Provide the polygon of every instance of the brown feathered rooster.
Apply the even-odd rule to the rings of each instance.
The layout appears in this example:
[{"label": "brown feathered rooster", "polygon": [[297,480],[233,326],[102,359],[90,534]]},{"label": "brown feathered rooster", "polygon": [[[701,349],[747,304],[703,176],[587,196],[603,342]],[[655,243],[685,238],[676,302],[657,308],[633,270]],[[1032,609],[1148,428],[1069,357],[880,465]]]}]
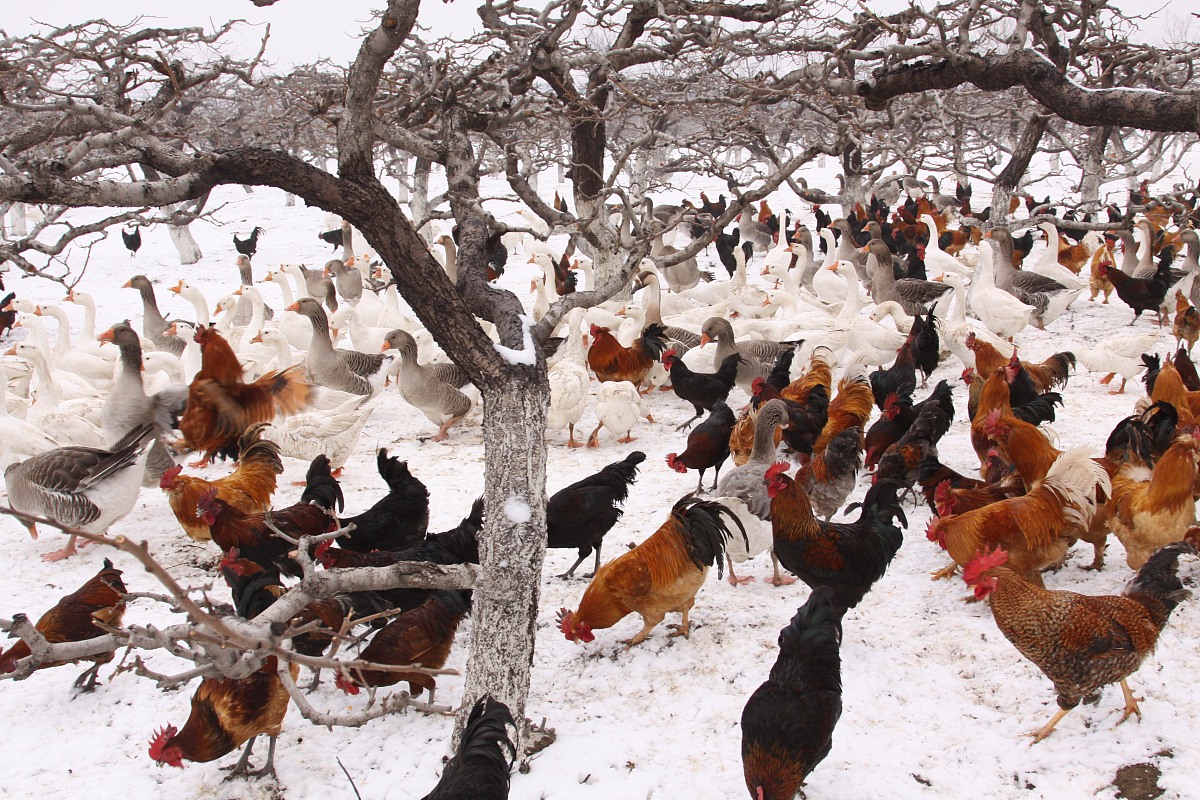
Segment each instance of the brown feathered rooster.
[{"label": "brown feathered rooster", "polygon": [[1193,492],[1200,455],[1200,442],[1191,433],[1179,436],[1154,467],[1152,475],[1147,475],[1144,467],[1136,466],[1123,467],[1112,479],[1111,499],[1108,504],[1108,520],[1113,532],[1124,546],[1128,565],[1133,569],[1139,569],[1154,551],[1165,544],[1181,539],[1188,527],[1196,522],[1196,511]]},{"label": "brown feathered rooster", "polygon": [[587,355],[588,364],[601,382],[610,381],[628,381],[639,387],[667,348],[667,342],[664,325],[651,324],[644,329],[641,337],[634,341],[630,347],[623,347],[607,328],[592,324],[590,331],[593,341]]},{"label": "brown feathered rooster", "polygon": [[205,541],[211,539],[209,527],[198,515],[196,510],[201,496],[210,490],[216,489],[216,497],[245,513],[256,513],[268,510],[277,485],[277,476],[283,472],[278,445],[260,438],[267,423],[256,423],[248,428],[239,441],[238,467],[229,475],[210,481],[198,477],[181,475],[182,465],[178,465],[165,471],[160,481],[160,488],[166,492],[172,510],[186,534],[194,540]]},{"label": "brown feathered rooster", "polygon": [[1050,735],[1059,721],[1082,701],[1097,696],[1103,687],[1119,681],[1126,701],[1122,722],[1132,715],[1142,716],[1126,678],[1138,669],[1153,648],[1174,607],[1190,596],[1175,574],[1180,555],[1197,553],[1191,542],[1175,542],[1164,547],[1152,555],[1120,596],[1091,597],[1067,591],[1051,591],[1031,584],[1006,565],[1007,555],[1003,550],[980,554],[965,566],[963,579],[975,588],[976,598],[988,597],[997,626],[1009,641],[1054,683],[1059,710],[1045,726],[1031,734],[1036,743]]},{"label": "brown feathered rooster", "polygon": [[194,337],[201,346],[201,367],[189,387],[186,409],[178,427],[183,435],[182,443],[187,449],[204,452],[204,458],[192,466],[205,466],[215,454],[235,458],[237,443],[244,432],[256,422],[268,422],[278,415],[298,412],[310,403],[312,387],[301,379],[302,369],[299,365],[267,373],[252,383],[243,383],[243,368],[226,340],[212,327],[198,329]]},{"label": "brown feathered rooster", "polygon": [[632,638],[623,642],[627,649],[643,641],[670,611],[682,613],[682,619],[672,636],[688,636],[690,631],[689,613],[711,566],[716,562],[720,574],[726,541],[732,534],[722,515],[728,516],[737,526],[745,539],[745,530],[735,516],[722,504],[685,496],[675,504],[668,519],[656,532],[635,548],[599,568],[585,592],[576,611],[561,609],[558,615],[559,628],[569,641],[591,642],[594,638],[593,630],[612,627],[630,613],[638,613],[643,619],[643,628]]}]

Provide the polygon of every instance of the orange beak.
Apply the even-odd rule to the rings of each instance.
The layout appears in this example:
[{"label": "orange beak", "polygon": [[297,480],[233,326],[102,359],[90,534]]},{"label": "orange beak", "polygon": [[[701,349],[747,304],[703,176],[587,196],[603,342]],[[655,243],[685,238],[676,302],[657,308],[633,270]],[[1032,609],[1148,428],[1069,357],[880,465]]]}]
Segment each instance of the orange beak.
[{"label": "orange beak", "polygon": [[706,334],[702,334],[700,340],[700,348],[705,346],[713,340],[708,336]]},{"label": "orange beak", "polygon": [[233,294],[239,297],[243,295],[242,287],[239,287]]},{"label": "orange beak", "polygon": [[381,344],[380,352],[387,352],[390,348],[390,344],[386,341]]},{"label": "orange beak", "polygon": [[169,291],[173,293],[180,294],[182,290],[183,285],[183,281],[181,279],[176,286],[169,287]]},{"label": "orange beak", "polygon": [[10,349],[4,352],[4,356],[5,355],[17,356],[17,352],[16,345],[13,345]]},{"label": "orange beak", "polygon": [[69,290],[63,301],[66,302],[74,302],[75,299],[73,290]]},{"label": "orange beak", "polygon": [[989,230],[982,235],[982,238],[988,239],[993,238],[993,235],[991,230]]},{"label": "orange beak", "polygon": [[527,262],[525,263],[531,264],[535,264],[537,263],[535,258],[531,256]]},{"label": "orange beak", "polygon": [[129,281],[127,281],[123,284],[122,288],[133,288],[132,284],[130,279]]},{"label": "orange beak", "polygon": [[39,305],[35,307],[34,315],[37,316],[43,316],[42,307]]},{"label": "orange beak", "polygon": [[830,267],[830,271],[834,272],[838,272],[839,268],[839,264],[835,261]]},{"label": "orange beak", "polygon": [[262,343],[263,341],[261,331],[251,339],[251,343]]},{"label": "orange beak", "polygon": [[294,302],[294,303],[286,307],[285,310],[290,311],[294,311],[299,312],[299,306],[298,302]]}]

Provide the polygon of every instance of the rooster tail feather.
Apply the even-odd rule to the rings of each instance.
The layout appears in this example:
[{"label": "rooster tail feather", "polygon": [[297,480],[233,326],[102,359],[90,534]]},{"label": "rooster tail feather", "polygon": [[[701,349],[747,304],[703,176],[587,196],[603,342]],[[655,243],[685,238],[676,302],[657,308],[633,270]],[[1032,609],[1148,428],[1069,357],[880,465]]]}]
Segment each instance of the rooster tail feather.
[{"label": "rooster tail feather", "polygon": [[277,413],[284,415],[294,414],[308,407],[312,401],[314,387],[303,380],[302,365],[294,365],[283,370],[266,374],[257,380],[254,384],[268,387]]},{"label": "rooster tail feather", "polygon": [[686,533],[686,543],[689,557],[699,570],[717,563],[719,577],[723,572],[723,566],[726,542],[733,534],[728,524],[721,517],[726,515],[737,527],[748,549],[748,538],[743,524],[729,508],[717,502],[702,500],[689,494],[678,500],[672,511]]},{"label": "rooster tail feather", "polygon": [[[1122,593],[1126,596],[1138,600],[1155,613],[1155,605],[1161,605],[1165,613],[1159,624],[1163,624],[1170,613],[1179,603],[1191,597],[1191,592],[1184,588],[1177,575],[1178,559],[1182,554],[1198,555],[1197,547],[1189,541],[1181,541],[1165,545],[1152,554]],[[1147,601],[1152,598],[1154,605],[1150,605]]]},{"label": "rooster tail feather", "polygon": [[1055,461],[1047,473],[1043,486],[1060,498],[1064,503],[1066,516],[1085,527],[1089,524],[1096,509],[1096,492],[1097,486],[1104,496],[1111,496],[1111,481],[1106,471],[1092,459],[1088,448],[1079,448],[1062,453]]}]

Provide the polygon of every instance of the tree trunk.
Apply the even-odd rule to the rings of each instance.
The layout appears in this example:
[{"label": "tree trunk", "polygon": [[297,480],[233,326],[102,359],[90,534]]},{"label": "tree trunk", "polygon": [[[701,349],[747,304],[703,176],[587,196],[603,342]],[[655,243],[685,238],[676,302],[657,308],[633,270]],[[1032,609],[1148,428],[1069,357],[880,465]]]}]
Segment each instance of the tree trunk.
[{"label": "tree trunk", "polygon": [[[414,224],[418,223],[426,218],[428,211],[430,167],[430,162],[418,157],[413,172],[413,186],[412,193],[409,203]],[[432,239],[432,229],[429,223],[425,223],[419,230],[420,235],[430,244]]]},{"label": "tree trunk", "polygon": [[860,202],[865,204],[866,184],[862,169],[862,154],[860,146],[852,142],[842,153],[843,184],[842,191],[843,198],[842,207],[842,213],[844,217],[849,217],[853,212],[855,203]]},{"label": "tree trunk", "polygon": [[[529,692],[530,670],[533,660],[540,589],[546,545],[546,461],[545,428],[549,391],[545,369],[512,368],[507,379],[483,388],[486,523],[479,542],[480,564],[484,578],[474,589],[472,634],[463,704],[468,708],[487,691],[509,706],[518,722],[522,741],[527,741],[528,724],[522,720]],[[466,717],[459,716],[456,740]]]},{"label": "tree trunk", "polygon": [[1036,152],[1047,124],[1048,117],[1036,114],[1028,120],[1008,163],[997,178],[993,186],[990,226],[1007,224],[1011,199],[1026,171],[1033,156]]},{"label": "tree trunk", "polygon": [[1088,132],[1088,140],[1085,146],[1081,166],[1080,199],[1086,211],[1096,211],[1100,206],[1100,190],[1105,178],[1105,170],[1104,157],[1108,139],[1111,133],[1112,128],[1096,128]]},{"label": "tree trunk", "polygon": [[[168,224],[169,237],[179,253],[181,265],[190,265],[198,262],[204,257],[201,249],[193,237],[188,224],[180,225]],[[176,210],[182,210],[182,205]]]},{"label": "tree trunk", "polygon": [[14,238],[18,238],[27,236],[28,232],[26,210],[26,204],[22,202],[16,202],[12,204],[10,211],[11,227],[11,234]]},{"label": "tree trunk", "polygon": [[294,207],[295,203],[296,197],[293,193],[287,192],[285,195],[285,207],[289,208]]}]

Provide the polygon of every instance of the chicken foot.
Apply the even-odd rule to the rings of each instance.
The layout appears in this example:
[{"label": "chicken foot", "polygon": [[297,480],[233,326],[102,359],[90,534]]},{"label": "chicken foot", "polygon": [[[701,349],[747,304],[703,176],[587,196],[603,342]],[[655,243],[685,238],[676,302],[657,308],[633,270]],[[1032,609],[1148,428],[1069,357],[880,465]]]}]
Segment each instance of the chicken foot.
[{"label": "chicken foot", "polygon": [[1125,701],[1125,708],[1122,716],[1117,724],[1118,726],[1128,719],[1131,715],[1136,715],[1140,723],[1142,716],[1138,701],[1144,699],[1135,696],[1128,684],[1126,679],[1122,678],[1120,682]]},{"label": "chicken foot", "polygon": [[98,684],[97,677],[101,664],[97,662],[78,676],[73,685],[84,693],[88,693],[93,692]]},{"label": "chicken foot", "polygon": [[770,553],[773,565],[774,575],[768,582],[777,587],[797,583],[797,578],[789,576],[785,576],[781,574],[778,560],[772,549]]},{"label": "chicken foot", "polygon": [[1031,746],[1047,738],[1053,731],[1058,723],[1069,713],[1071,709],[1062,709],[1060,708],[1049,722],[1039,730],[1024,735],[1032,738]]},{"label": "chicken foot", "polygon": [[689,613],[692,603],[689,603],[682,611],[682,618],[680,624],[671,624],[667,626],[672,632],[668,633],[668,637],[675,637],[682,636],[685,638],[690,638],[690,628]]},{"label": "chicken foot", "polygon": [[273,778],[277,777],[274,768],[273,761],[276,743],[276,736],[269,736],[269,748],[267,760],[263,767],[257,770],[251,770],[249,759],[257,736],[251,737],[237,763],[227,769],[230,774],[224,779],[228,781],[238,777],[262,777],[269,776]]},{"label": "chicken foot", "polygon": [[957,562],[953,562],[944,568],[931,573],[933,580],[937,580],[948,579],[954,576],[958,568]]}]

